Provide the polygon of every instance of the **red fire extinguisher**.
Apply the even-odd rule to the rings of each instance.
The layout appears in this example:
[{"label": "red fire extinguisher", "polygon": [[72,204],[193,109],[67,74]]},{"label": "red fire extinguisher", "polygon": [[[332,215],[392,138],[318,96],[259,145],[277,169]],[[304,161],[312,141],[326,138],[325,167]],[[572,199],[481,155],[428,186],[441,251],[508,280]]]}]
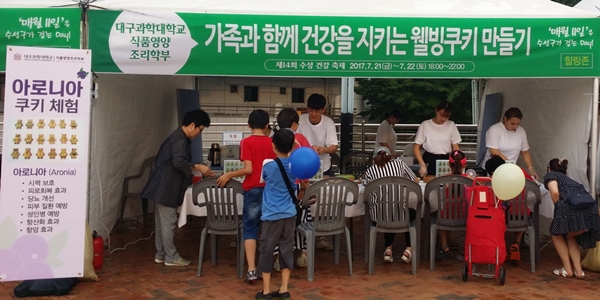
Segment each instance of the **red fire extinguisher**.
[{"label": "red fire extinguisher", "polygon": [[102,267],[103,263],[103,241],[102,236],[98,235],[96,231],[93,231],[92,238],[93,236],[93,245],[94,253],[93,262],[93,266],[95,270],[99,270]]}]

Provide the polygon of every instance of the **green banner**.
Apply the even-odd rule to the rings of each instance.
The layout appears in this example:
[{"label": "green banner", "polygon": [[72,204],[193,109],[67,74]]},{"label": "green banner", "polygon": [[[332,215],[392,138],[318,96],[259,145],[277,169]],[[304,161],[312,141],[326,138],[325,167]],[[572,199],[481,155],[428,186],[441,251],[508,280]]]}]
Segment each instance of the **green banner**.
[{"label": "green banner", "polygon": [[235,15],[153,12],[143,13],[89,10],[90,44],[93,55],[93,69],[97,72],[119,72],[137,74],[169,74],[314,77],[382,77],[449,78],[544,77],[587,77],[600,76],[600,66],[594,62],[595,29],[600,29],[600,18],[559,19],[523,18],[499,19],[469,18],[416,18]]},{"label": "green banner", "polygon": [[4,72],[6,68],[6,63],[5,59],[7,46],[30,46],[80,49],[80,26],[81,10],[77,8],[0,8],[0,72]]}]

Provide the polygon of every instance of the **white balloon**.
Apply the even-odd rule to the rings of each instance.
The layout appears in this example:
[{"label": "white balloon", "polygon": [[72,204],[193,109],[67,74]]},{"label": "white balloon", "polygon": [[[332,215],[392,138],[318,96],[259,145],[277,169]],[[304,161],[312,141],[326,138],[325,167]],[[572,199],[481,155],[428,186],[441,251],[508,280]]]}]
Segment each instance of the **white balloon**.
[{"label": "white balloon", "polygon": [[502,200],[510,200],[516,197],[522,192],[525,185],[525,177],[523,172],[521,168],[514,164],[509,163],[505,163],[497,168],[494,173],[492,177],[492,188],[496,196],[497,197]]}]

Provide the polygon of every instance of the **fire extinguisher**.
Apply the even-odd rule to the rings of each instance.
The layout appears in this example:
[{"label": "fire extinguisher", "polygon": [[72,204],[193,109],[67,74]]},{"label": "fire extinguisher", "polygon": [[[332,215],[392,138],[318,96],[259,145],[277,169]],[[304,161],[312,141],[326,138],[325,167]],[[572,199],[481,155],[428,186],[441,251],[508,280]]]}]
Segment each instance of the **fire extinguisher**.
[{"label": "fire extinguisher", "polygon": [[95,270],[99,270],[102,267],[103,263],[103,241],[102,236],[98,235],[96,231],[93,231],[92,238],[93,236],[93,245],[94,253],[93,262],[93,266]]}]

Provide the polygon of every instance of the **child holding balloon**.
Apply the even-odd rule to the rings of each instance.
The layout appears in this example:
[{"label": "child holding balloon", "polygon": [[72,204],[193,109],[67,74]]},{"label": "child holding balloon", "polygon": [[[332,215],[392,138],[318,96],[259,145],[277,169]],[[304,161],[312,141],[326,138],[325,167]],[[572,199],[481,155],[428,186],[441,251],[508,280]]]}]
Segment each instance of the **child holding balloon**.
[{"label": "child holding balloon", "polygon": [[[277,123],[280,130],[288,130],[294,133],[295,139],[293,149],[292,151],[300,147],[311,147],[311,146],[307,139],[303,134],[296,132],[299,126],[299,114],[292,108],[284,108],[277,114]],[[295,240],[295,249],[301,250],[301,252],[297,259],[296,264],[299,267],[307,267],[307,257],[306,238],[297,232]],[[302,222],[307,222],[311,221],[310,206],[297,214],[297,223]],[[309,185],[309,180],[297,180],[301,187],[298,197],[299,200],[303,197],[300,195]],[[281,270],[277,257],[280,249],[276,248],[274,254],[274,268],[277,272]]]},{"label": "child holding balloon", "polygon": [[[520,244],[524,235],[525,231],[514,232],[514,241],[509,248],[510,252],[509,259],[513,264],[518,265],[520,262]],[[506,162],[501,156],[497,155],[491,155],[491,157],[487,160],[485,164],[485,168],[491,178],[497,168],[506,163]],[[527,207],[515,207],[513,206],[506,212],[509,213],[516,210],[526,210],[526,215],[529,216],[531,215],[531,210]],[[532,176],[527,173],[524,168],[520,168],[523,172],[525,178],[531,180],[535,180]],[[525,190],[522,191],[523,197],[525,197]]]},{"label": "child holding balloon", "polygon": [[[262,207],[260,245],[260,254],[258,268],[262,273],[263,281],[263,290],[256,294],[256,299],[290,299],[290,294],[288,290],[288,284],[294,262],[293,252],[294,242],[294,234],[296,227],[296,208],[285,180],[290,180],[289,184],[293,188],[296,177],[290,172],[289,159],[289,154],[292,150],[294,143],[294,132],[287,130],[279,130],[274,133],[272,140],[272,148],[284,170],[283,172],[276,161],[269,159],[264,161],[261,179],[265,184]],[[281,268],[281,284],[278,291],[270,292],[270,286],[271,274],[273,270],[273,251],[279,243],[279,264]]]}]

